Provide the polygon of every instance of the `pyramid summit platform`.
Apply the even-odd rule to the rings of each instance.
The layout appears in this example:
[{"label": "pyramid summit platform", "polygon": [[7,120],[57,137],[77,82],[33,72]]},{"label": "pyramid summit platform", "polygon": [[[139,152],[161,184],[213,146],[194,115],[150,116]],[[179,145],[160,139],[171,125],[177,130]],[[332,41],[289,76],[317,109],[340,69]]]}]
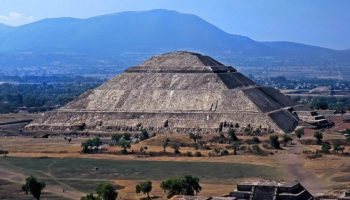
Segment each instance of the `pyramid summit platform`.
[{"label": "pyramid summit platform", "polygon": [[298,105],[288,97],[284,95],[277,90],[269,87],[261,87],[230,66],[226,66],[210,57],[196,53],[179,51],[153,57],[138,66],[130,67],[123,73],[117,75],[97,88],[86,92],[60,109],[44,113],[42,117],[28,125],[26,129],[30,131],[51,131],[62,132],[83,131],[104,133],[124,131],[137,131],[144,129],[162,133],[177,133],[200,132],[206,133],[217,132],[221,124],[236,124],[269,130],[275,132],[292,132],[296,127],[304,122],[309,116],[313,116],[310,109],[302,105]]}]

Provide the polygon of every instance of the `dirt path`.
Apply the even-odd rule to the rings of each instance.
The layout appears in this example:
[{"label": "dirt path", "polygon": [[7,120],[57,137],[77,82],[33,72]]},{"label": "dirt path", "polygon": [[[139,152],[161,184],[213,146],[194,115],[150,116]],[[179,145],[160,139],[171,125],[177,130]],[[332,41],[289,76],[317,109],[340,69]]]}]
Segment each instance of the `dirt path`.
[{"label": "dirt path", "polygon": [[318,177],[304,166],[305,162],[303,157],[302,156],[303,148],[299,141],[295,141],[294,143],[295,145],[290,146],[285,152],[280,155],[280,161],[283,165],[284,169],[290,174],[299,182],[311,193],[316,196],[319,195],[327,193],[327,185],[324,180]]},{"label": "dirt path", "polygon": [[[69,186],[57,180],[52,174],[48,173],[45,175],[49,175],[52,179],[52,180],[56,181],[59,185],[46,185],[45,191],[60,196],[70,199],[80,199],[84,194]],[[23,184],[24,180],[25,180],[26,176],[20,173],[14,172],[11,171],[1,166],[0,167],[0,175],[1,173],[0,179],[19,184]],[[67,190],[63,193],[63,188],[64,186]]]}]

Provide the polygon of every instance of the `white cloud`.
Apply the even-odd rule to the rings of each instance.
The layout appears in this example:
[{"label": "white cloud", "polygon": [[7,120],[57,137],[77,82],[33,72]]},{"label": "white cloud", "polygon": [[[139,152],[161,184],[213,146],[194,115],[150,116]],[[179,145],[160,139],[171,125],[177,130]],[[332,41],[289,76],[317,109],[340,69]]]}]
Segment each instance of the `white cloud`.
[{"label": "white cloud", "polygon": [[1,15],[0,13],[0,23],[16,26],[21,25],[32,22],[35,20],[33,16],[26,16],[20,13],[16,12],[10,12],[10,13],[6,15]]}]

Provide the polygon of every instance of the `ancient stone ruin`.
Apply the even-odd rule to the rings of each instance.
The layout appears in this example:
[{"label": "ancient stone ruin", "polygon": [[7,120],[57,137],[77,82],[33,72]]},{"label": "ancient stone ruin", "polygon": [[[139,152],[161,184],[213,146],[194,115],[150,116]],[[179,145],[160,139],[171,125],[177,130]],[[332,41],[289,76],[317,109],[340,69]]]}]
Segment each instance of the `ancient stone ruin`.
[{"label": "ancient stone ruin", "polygon": [[296,182],[289,182],[263,181],[260,180],[256,181],[249,181],[241,183],[237,185],[237,189],[229,193],[231,194],[221,197],[217,197],[195,196],[181,196],[173,198],[175,200],[311,200],[315,199],[300,183]]},{"label": "ancient stone ruin", "polygon": [[248,181],[237,185],[237,190],[230,193],[228,196],[243,200],[300,200],[311,200],[315,198],[298,182],[286,182],[264,181]]},{"label": "ancient stone ruin", "polygon": [[74,131],[101,132],[135,131],[146,129],[156,132],[173,133],[185,133],[191,131],[209,133],[221,130],[237,123],[241,126],[257,127],[276,132],[283,132],[287,133],[292,131],[310,117],[313,123],[320,124],[324,122],[323,118],[315,119],[315,114],[309,109],[302,105],[298,105],[289,98],[273,88],[259,86],[230,66],[226,66],[211,58],[200,54],[188,52],[174,52],[153,57],[138,66],[131,67],[97,88],[86,92],[76,99],[60,109],[43,114],[41,118],[29,124],[26,128],[31,131],[45,131],[70,132]]}]

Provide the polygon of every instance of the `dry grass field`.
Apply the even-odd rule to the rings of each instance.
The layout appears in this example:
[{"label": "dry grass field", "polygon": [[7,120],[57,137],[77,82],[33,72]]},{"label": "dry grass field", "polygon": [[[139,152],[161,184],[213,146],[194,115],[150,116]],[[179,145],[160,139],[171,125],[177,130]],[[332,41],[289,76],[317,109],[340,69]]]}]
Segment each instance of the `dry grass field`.
[{"label": "dry grass field", "polygon": [[[315,152],[322,148],[318,145],[310,144],[306,145],[305,141],[314,140],[311,132],[307,132],[300,143],[296,138],[291,145],[283,146],[281,150],[277,150],[267,147],[269,136],[258,137],[262,143],[258,145],[265,151],[270,153],[263,156],[239,150],[237,155],[233,155],[229,144],[221,144],[214,142],[208,142],[207,146],[211,149],[202,149],[196,150],[193,146],[193,141],[186,135],[168,135],[160,134],[147,140],[134,144],[127,150],[135,154],[120,155],[121,148],[116,146],[102,145],[100,152],[91,154],[81,154],[81,143],[94,136],[73,137],[70,143],[62,137],[36,138],[32,137],[0,137],[0,150],[6,150],[10,152],[7,158],[0,158],[0,191],[6,191],[6,195],[0,196],[0,199],[29,199],[18,189],[28,175],[33,175],[46,182],[47,187],[44,191],[44,199],[79,199],[83,195],[93,191],[97,184],[108,182],[114,183],[119,194],[118,199],[138,199],[144,196],[135,194],[135,184],[145,180],[153,181],[152,199],[165,199],[165,194],[159,187],[161,181],[169,177],[182,176],[189,174],[199,177],[203,189],[199,195],[209,195],[222,196],[233,190],[238,182],[251,179],[298,180],[310,191],[314,194],[320,194],[339,193],[347,189],[350,182],[350,156],[331,153],[310,159],[303,151]],[[163,152],[162,143],[166,137],[172,142],[181,143],[181,155],[173,155],[173,149],[168,147],[165,154],[150,156],[149,152]],[[335,126],[333,130],[325,131],[324,140],[330,141],[335,139],[343,140],[344,136],[337,134],[339,126]],[[215,148],[228,150],[229,155],[221,156],[208,156]],[[252,136],[238,136],[243,146],[252,147],[246,143]],[[193,154],[197,151],[201,152],[202,157],[186,156],[187,151]],[[215,135],[203,135],[203,140],[210,141]],[[147,153],[143,155],[139,153],[141,147],[147,147]],[[101,139],[106,143],[111,139],[102,135]],[[11,119],[10,115],[2,118],[2,121]],[[350,146],[345,146],[345,152],[350,152]],[[67,188],[67,192],[62,192],[63,187]]]}]

